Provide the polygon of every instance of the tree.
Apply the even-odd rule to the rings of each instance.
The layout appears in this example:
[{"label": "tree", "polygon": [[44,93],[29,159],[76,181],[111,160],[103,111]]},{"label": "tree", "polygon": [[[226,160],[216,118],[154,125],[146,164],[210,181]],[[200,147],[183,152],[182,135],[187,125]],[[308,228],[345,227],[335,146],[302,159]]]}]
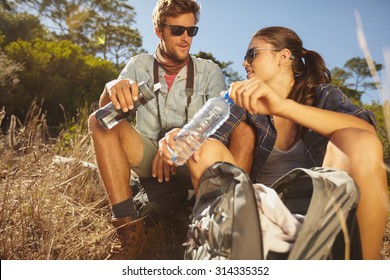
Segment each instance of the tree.
[{"label": "tree", "polygon": [[[361,96],[369,89],[375,89],[376,86],[374,82],[367,80],[372,79],[370,73],[369,68],[364,58],[354,57],[346,62],[343,69],[336,67],[331,70],[332,78],[332,83],[338,86],[345,93],[356,103],[361,104]],[[381,71],[383,67],[382,64],[378,64],[374,62],[377,72]]]},{"label": "tree", "polygon": [[70,116],[75,116],[78,109],[87,104],[91,104],[98,99],[106,82],[113,79],[117,76],[117,72],[112,63],[86,54],[80,47],[75,45],[68,41],[62,41],[58,42],[36,39],[32,41],[17,41],[12,43],[5,47],[5,51],[9,58],[18,63],[24,64],[24,71],[20,72],[18,76],[20,82],[13,90],[5,92],[0,92],[0,103],[6,106],[8,115],[13,114],[22,119],[24,118],[27,111],[33,100],[44,100],[44,108],[47,112],[48,125],[54,127],[65,121],[63,112],[61,106],[65,109],[66,114]]},{"label": "tree", "polygon": [[127,0],[26,0],[17,0],[22,3],[36,10],[39,15],[50,21],[53,25],[50,29],[61,39],[71,40],[70,41],[86,50],[93,55],[100,55],[105,59],[113,61],[118,68],[124,59],[137,53],[141,52],[142,39],[138,30],[130,27],[135,21],[135,12],[132,6],[129,5]]},{"label": "tree", "polygon": [[141,51],[140,48],[142,45],[142,39],[138,30],[130,28],[131,24],[135,23],[135,13],[133,7],[127,4],[127,1],[121,1],[105,0],[95,7],[95,11],[94,24],[98,27],[94,32],[92,37],[96,39],[92,43],[95,47],[96,52],[102,54],[105,59],[109,59],[119,66],[123,59],[127,60],[131,56]]},{"label": "tree", "polygon": [[[353,82],[349,83],[348,87],[352,88],[356,92],[360,92],[360,98],[366,89],[375,89],[375,82],[367,82],[367,79],[371,79],[371,75],[367,64],[364,58],[355,57],[345,62],[344,66],[351,75]],[[374,62],[375,67],[378,72],[382,70],[383,66]],[[362,89],[362,91],[358,90]]]},{"label": "tree", "polygon": [[[370,71],[368,66],[364,58],[356,57],[347,61],[344,65],[344,67],[348,69],[352,75],[353,80],[354,78],[354,83],[350,85],[352,85],[356,91],[361,87],[364,89],[374,89],[376,86],[374,82],[367,82],[366,80],[371,77]],[[382,64],[378,64],[374,62],[376,70],[377,72],[381,71],[383,67]]]},{"label": "tree", "polygon": [[225,77],[227,85],[228,84],[229,85],[233,82],[235,81],[242,80],[242,77],[239,76],[238,72],[234,71],[230,66],[233,62],[230,61],[226,62],[222,62],[216,59],[211,53],[208,53],[201,51],[198,53],[193,55],[200,58],[209,59],[216,63],[221,69]]},{"label": "tree", "polygon": [[9,90],[19,82],[19,80],[17,76],[19,72],[23,70],[23,66],[22,65],[11,60],[1,51],[0,52],[0,86],[4,91],[4,89]]},{"label": "tree", "polygon": [[9,11],[10,12],[14,11],[14,3],[10,1],[6,0],[0,0],[0,4],[1,10]]},{"label": "tree", "polygon": [[341,89],[355,104],[360,105],[361,105],[361,101],[360,99],[363,92],[357,91],[348,87],[347,80],[348,80],[352,77],[352,73],[348,72],[341,68],[336,67],[331,70],[332,79],[332,83]]},{"label": "tree", "polygon": [[19,14],[15,14],[8,12],[0,12],[0,35],[4,36],[3,40],[0,44],[4,46],[12,42],[19,40],[31,40],[35,38],[44,38],[48,37],[45,28],[41,24],[37,17],[29,14],[23,13]]}]

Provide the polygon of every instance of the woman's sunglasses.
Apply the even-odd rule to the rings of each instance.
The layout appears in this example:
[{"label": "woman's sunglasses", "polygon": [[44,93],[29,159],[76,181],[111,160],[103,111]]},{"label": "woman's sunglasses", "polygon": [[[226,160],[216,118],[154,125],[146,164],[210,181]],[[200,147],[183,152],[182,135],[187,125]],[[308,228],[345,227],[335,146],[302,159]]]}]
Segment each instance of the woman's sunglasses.
[{"label": "woman's sunglasses", "polygon": [[264,50],[280,51],[279,49],[273,48],[259,48],[256,47],[249,49],[244,57],[244,62],[245,60],[250,64],[252,64],[258,53],[257,51]]},{"label": "woman's sunglasses", "polygon": [[178,25],[163,24],[161,25],[166,26],[170,28],[171,35],[176,36],[181,36],[186,30],[188,35],[188,36],[192,37],[196,36],[197,33],[199,28],[196,26],[186,27]]}]

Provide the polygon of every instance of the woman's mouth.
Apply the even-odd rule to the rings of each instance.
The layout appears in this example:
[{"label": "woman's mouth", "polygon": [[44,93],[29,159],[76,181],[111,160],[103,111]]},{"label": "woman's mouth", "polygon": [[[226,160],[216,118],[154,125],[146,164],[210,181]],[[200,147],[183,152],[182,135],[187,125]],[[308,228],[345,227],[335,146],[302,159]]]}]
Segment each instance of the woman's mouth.
[{"label": "woman's mouth", "polygon": [[246,69],[247,75],[247,79],[248,79],[252,78],[255,74],[252,70]]}]

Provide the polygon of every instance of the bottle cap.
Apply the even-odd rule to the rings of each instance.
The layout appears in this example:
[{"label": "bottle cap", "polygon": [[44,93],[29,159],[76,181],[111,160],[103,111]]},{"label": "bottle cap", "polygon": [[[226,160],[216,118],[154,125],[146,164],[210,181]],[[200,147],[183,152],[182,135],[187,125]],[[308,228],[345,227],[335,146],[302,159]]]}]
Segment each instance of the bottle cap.
[{"label": "bottle cap", "polygon": [[228,105],[232,105],[234,103],[232,99],[229,97],[229,92],[230,92],[229,90],[225,92],[222,94],[222,96]]}]

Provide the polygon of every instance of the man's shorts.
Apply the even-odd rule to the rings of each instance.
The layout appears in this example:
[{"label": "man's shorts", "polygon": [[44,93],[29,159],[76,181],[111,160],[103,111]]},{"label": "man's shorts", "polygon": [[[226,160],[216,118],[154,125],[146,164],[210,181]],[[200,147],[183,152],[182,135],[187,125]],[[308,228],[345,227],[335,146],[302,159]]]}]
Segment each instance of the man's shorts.
[{"label": "man's shorts", "polygon": [[[143,144],[144,151],[142,160],[138,166],[131,166],[131,168],[139,177],[143,178],[147,178],[152,177],[152,162],[156,153],[158,149],[158,141],[149,138],[141,132],[137,131],[140,137]],[[176,168],[176,175],[183,176],[191,176],[187,166],[183,165]]]}]

